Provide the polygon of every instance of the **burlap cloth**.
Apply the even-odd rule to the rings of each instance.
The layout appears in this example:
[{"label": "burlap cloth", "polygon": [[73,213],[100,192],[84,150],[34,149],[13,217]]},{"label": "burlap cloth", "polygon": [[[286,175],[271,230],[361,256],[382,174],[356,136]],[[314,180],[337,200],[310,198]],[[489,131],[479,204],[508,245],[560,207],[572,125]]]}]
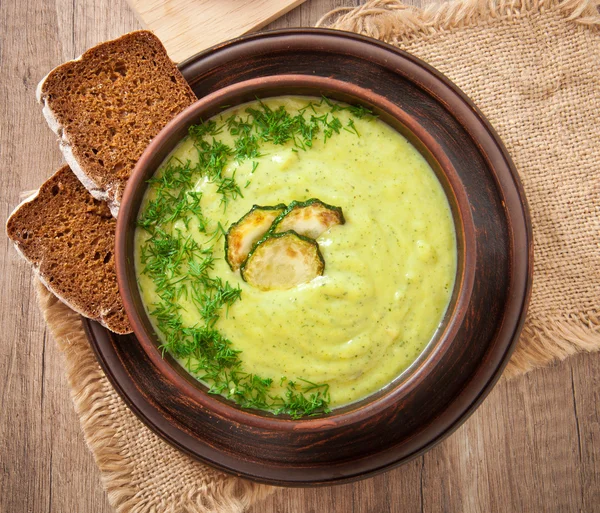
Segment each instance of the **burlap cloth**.
[{"label": "burlap cloth", "polygon": [[[382,39],[417,55],[447,75],[480,107],[504,141],[522,178],[532,214],[535,248],[534,289],[525,328],[505,375],[512,376],[580,351],[591,351],[600,348],[600,319],[598,303],[600,299],[600,18],[596,3],[589,0],[548,1],[514,0],[452,2],[420,10],[392,1],[380,0],[324,18],[324,24]],[[75,405],[88,444],[101,471],[111,504],[120,512],[238,513],[273,489],[225,475],[189,459],[154,435],[129,411],[98,366],[84,334],[78,317],[39,285],[38,290],[41,307],[50,328],[63,353]]]}]

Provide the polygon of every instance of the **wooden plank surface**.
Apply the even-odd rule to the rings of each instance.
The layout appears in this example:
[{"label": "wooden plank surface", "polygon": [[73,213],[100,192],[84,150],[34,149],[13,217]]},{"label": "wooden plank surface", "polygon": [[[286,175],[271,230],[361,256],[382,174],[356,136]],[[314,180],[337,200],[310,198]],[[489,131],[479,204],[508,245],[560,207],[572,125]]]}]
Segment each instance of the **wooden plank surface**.
[{"label": "wooden plank surface", "polygon": [[[456,433],[425,455],[404,466],[377,477],[349,485],[314,489],[282,489],[249,513],[518,512],[600,512],[600,354],[577,356],[563,363],[497,386],[479,410]],[[0,322],[3,338],[0,349],[0,513],[108,513],[112,511],[103,492],[98,471],[86,447],[69,396],[60,354],[46,332],[32,295],[30,268],[19,259],[7,239],[2,240],[0,266],[1,291]],[[141,27],[125,0],[0,0],[0,163],[0,215],[4,221],[18,202],[21,191],[35,189],[62,161],[53,135],[46,126],[34,97],[36,82],[52,67],[83,52],[88,46]],[[359,3],[351,0],[310,0],[268,27],[309,26],[332,7]]]},{"label": "wooden plank surface", "polygon": [[304,0],[134,0],[128,0],[144,27],[153,31],[162,41],[172,59],[179,62],[190,56],[218,43],[261,28],[303,2]]}]

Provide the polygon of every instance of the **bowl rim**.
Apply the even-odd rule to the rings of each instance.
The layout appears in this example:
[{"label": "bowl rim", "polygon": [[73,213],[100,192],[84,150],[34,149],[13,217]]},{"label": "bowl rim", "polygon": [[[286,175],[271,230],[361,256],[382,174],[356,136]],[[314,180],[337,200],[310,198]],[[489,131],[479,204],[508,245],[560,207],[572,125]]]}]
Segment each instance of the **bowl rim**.
[{"label": "bowl rim", "polygon": [[[466,191],[454,167],[438,143],[417,121],[400,107],[375,92],[352,83],[315,75],[281,74],[246,80],[220,89],[200,99],[185,109],[168,123],[150,143],[138,161],[129,179],[123,196],[117,221],[115,255],[118,285],[126,311],[137,339],[156,367],[187,396],[217,415],[235,422],[271,430],[313,432],[337,428],[340,424],[349,425],[359,423],[391,407],[409,393],[434,370],[435,364],[447,351],[465,317],[474,283],[474,272],[467,272],[476,266],[475,231]],[[345,406],[338,408],[350,410],[336,413],[336,408],[330,413],[318,417],[294,419],[284,416],[271,416],[237,406],[233,401],[209,394],[182,376],[158,349],[153,336],[149,333],[135,304],[134,296],[139,294],[137,283],[131,281],[129,269],[135,264],[127,250],[132,215],[137,218],[138,210],[133,208],[134,195],[139,194],[138,188],[146,188],[145,180],[155,172],[157,167],[151,164],[155,154],[169,148],[167,154],[181,141],[179,137],[172,145],[168,139],[178,130],[200,121],[204,112],[221,104],[230,107],[244,103],[235,101],[235,97],[252,92],[270,88],[282,88],[286,86],[298,86],[316,90],[331,89],[355,98],[357,103],[365,103],[384,112],[404,126],[423,146],[438,165],[448,182],[453,197],[448,197],[449,202],[458,206],[453,215],[457,239],[464,241],[461,255],[459,255],[453,295],[447,311],[443,329],[438,331],[413,363],[381,391],[375,392],[358,402],[359,407]],[[284,94],[266,94],[264,97],[284,96]]]}]

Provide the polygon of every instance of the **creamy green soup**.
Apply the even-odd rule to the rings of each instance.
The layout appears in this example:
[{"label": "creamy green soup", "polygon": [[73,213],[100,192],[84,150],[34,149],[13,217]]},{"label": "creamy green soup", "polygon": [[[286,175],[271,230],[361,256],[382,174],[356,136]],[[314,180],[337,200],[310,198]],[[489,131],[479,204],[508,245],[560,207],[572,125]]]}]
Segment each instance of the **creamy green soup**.
[{"label": "creamy green soup", "polygon": [[[435,334],[447,308],[454,285],[457,255],[454,225],[446,196],[430,165],[402,135],[363,109],[321,99],[280,97],[235,107],[196,128],[172,152],[149,185],[140,213],[136,237],[136,267],[139,286],[145,305],[164,345],[186,369],[212,389],[241,404],[299,416],[349,404],[385,387],[415,360]],[[346,221],[327,230],[316,239],[325,264],[323,275],[287,290],[261,290],[246,283],[224,260],[224,233],[255,205],[287,204],[312,198],[341,208]]]}]

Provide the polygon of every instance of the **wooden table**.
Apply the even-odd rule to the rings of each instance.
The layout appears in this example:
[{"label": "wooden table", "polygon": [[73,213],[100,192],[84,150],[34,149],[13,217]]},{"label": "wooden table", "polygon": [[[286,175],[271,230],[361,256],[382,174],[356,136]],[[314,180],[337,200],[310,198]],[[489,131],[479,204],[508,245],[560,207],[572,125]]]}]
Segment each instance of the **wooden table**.
[{"label": "wooden table", "polygon": [[[577,356],[562,363],[498,385],[471,419],[442,444],[405,466],[382,475],[350,485],[316,489],[284,489],[252,509],[252,513],[443,512],[551,512],[600,511],[600,354]],[[20,260],[8,240],[3,238],[0,277],[1,283],[0,322],[3,338],[0,348],[0,513],[103,513],[112,511],[101,486],[99,473],[86,447],[70,399],[60,353],[49,338],[33,297],[30,266]],[[48,129],[35,99],[35,86],[47,71],[97,43],[141,27],[124,0],[0,0],[0,163],[1,215],[4,221],[19,201],[20,192],[37,188],[62,162],[54,136]],[[310,0],[269,27],[313,26],[318,18],[333,7],[352,4],[352,0]]]}]

